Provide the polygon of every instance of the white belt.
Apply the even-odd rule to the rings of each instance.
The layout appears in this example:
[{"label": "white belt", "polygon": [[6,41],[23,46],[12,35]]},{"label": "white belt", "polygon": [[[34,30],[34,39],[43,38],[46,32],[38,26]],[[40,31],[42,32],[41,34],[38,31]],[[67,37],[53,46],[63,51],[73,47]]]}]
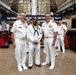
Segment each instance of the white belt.
[{"label": "white belt", "polygon": [[60,35],[64,35],[62,34],[57,34]]},{"label": "white belt", "polygon": [[15,38],[23,41],[27,40],[24,38]]},{"label": "white belt", "polygon": [[20,40],[27,40],[25,38],[21,38]]}]

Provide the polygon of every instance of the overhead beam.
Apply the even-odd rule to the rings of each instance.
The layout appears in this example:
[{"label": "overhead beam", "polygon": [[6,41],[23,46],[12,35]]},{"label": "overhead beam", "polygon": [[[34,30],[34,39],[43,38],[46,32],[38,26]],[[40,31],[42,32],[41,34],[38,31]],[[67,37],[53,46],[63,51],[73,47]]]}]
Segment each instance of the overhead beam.
[{"label": "overhead beam", "polygon": [[63,3],[63,4],[58,7],[58,9],[57,13],[62,11],[68,8],[69,7],[70,7],[75,4],[76,4],[76,0],[67,0],[67,1]]},{"label": "overhead beam", "polygon": [[0,0],[0,5],[1,5],[6,8],[6,9],[11,10],[11,8],[3,2]]},{"label": "overhead beam", "polygon": [[10,7],[0,0],[0,7],[1,7],[8,10],[9,11],[10,11],[15,14],[18,14],[16,12],[11,9],[11,7]]}]

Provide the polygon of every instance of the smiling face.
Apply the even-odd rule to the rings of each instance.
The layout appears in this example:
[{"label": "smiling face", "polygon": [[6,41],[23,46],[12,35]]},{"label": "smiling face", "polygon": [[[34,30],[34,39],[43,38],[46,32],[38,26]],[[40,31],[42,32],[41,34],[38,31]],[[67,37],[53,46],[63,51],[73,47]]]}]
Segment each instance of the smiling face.
[{"label": "smiling face", "polygon": [[58,24],[61,25],[62,25],[62,21],[59,21]]},{"label": "smiling face", "polygon": [[26,16],[26,12],[25,14],[24,12],[20,14],[21,16],[20,20],[24,23],[25,23]]},{"label": "smiling face", "polygon": [[33,20],[33,25],[37,25],[38,19],[37,21],[37,17],[34,17]]},{"label": "smiling face", "polygon": [[46,22],[49,22],[51,18],[49,13],[47,13],[46,15],[45,13],[45,18]]},{"label": "smiling face", "polygon": [[21,19],[25,19],[26,15],[26,13],[21,13]]}]

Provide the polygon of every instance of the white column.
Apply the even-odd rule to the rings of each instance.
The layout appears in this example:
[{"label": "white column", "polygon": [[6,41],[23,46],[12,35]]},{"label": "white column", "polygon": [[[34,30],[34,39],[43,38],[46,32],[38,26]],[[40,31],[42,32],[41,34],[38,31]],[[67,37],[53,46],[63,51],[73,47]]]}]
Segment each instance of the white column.
[{"label": "white column", "polygon": [[36,15],[37,13],[37,0],[32,0],[31,3],[32,11],[32,15]]}]

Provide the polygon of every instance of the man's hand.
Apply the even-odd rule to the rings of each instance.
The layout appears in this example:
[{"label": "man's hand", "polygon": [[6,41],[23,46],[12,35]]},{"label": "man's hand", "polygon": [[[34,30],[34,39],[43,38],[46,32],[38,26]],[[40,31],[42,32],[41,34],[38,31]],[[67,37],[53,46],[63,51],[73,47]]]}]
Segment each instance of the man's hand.
[{"label": "man's hand", "polygon": [[56,45],[55,44],[54,40],[52,43],[52,46]]},{"label": "man's hand", "polygon": [[62,36],[65,37],[65,34]]},{"label": "man's hand", "polygon": [[33,44],[37,45],[39,43],[37,42],[39,41],[35,40],[34,39]]},{"label": "man's hand", "polygon": [[14,47],[16,47],[16,43],[14,41],[13,43]]}]

